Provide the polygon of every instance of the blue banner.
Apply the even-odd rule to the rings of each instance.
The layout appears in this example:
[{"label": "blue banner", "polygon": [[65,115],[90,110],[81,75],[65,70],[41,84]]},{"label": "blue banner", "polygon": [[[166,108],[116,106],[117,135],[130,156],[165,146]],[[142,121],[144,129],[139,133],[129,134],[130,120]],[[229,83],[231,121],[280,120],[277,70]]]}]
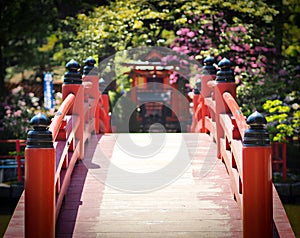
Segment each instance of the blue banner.
[{"label": "blue banner", "polygon": [[50,72],[46,72],[44,75],[44,107],[47,111],[48,110],[54,109],[54,95],[53,84],[53,80],[52,73]]}]

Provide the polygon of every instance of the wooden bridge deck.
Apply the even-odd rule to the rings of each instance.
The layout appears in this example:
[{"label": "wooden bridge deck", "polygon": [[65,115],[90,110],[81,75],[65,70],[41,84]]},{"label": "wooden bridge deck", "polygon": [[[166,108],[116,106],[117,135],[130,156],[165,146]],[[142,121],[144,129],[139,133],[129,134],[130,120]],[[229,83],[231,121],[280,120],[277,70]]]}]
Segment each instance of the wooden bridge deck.
[{"label": "wooden bridge deck", "polygon": [[[158,143],[153,147],[160,148],[158,152],[150,158],[142,160],[133,159],[128,156],[129,152],[122,149],[120,145],[127,139],[128,134],[106,134],[99,140],[95,136],[90,142],[90,151],[86,151],[85,161],[78,164],[74,172],[71,184],[57,224],[57,237],[242,237],[242,225],[240,211],[231,194],[229,177],[223,164],[216,156],[216,145],[211,140],[209,136],[204,134],[165,134],[163,149],[158,147],[160,134],[153,134],[154,138],[151,143]],[[169,166],[172,161],[182,159],[185,163],[178,161],[175,166],[187,166],[179,170],[177,176],[167,169],[157,174],[150,173]],[[132,134],[129,136],[138,142],[149,141],[149,134]],[[133,181],[131,177],[131,171],[139,171],[141,178]],[[119,174],[111,167],[115,165],[128,172]],[[143,174],[152,174],[147,178],[143,178]],[[189,159],[183,158],[186,152]],[[102,180],[106,180],[106,186]],[[180,155],[177,159],[176,154]]]},{"label": "wooden bridge deck", "polygon": [[[56,237],[168,237],[242,237],[242,223],[240,210],[233,198],[230,186],[230,178],[223,163],[216,156],[216,145],[207,134],[192,133],[184,134],[161,134],[156,133],[152,134],[117,134],[93,135],[89,141],[85,153],[85,159],[75,166],[69,188],[56,224]],[[281,237],[294,237],[293,233],[277,193],[273,188],[273,200],[274,214],[273,218],[277,225],[274,237],[278,237],[278,233],[284,235]],[[24,237],[24,193],[17,207],[4,237]],[[131,139],[140,145],[136,147],[131,144]]]}]

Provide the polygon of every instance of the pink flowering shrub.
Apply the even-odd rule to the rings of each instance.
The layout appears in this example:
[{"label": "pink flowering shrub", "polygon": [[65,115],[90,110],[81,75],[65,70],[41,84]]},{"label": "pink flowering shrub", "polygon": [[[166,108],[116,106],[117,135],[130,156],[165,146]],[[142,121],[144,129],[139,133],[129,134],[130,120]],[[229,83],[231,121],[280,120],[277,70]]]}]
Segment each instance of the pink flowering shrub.
[{"label": "pink flowering shrub", "polygon": [[0,116],[1,122],[0,126],[2,131],[1,134],[1,138],[14,138],[25,139],[29,128],[29,122],[31,118],[35,115],[35,111],[40,109],[39,98],[35,97],[32,93],[26,94],[20,85],[12,90],[10,94],[2,101],[1,106]]},{"label": "pink flowering shrub", "polygon": [[[234,72],[237,85],[237,100],[245,116],[250,115],[253,111],[258,110],[268,116],[270,115],[265,103],[269,100],[278,100],[286,104],[286,95],[294,95],[293,104],[288,104],[297,107],[300,103],[300,67],[297,68],[297,60],[281,56],[280,65],[275,47],[275,43],[270,26],[267,23],[265,28],[259,28],[250,21],[240,21],[237,16],[232,16],[228,13],[219,12],[213,15],[206,14],[194,15],[185,15],[188,20],[188,25],[177,30],[175,39],[170,46],[176,52],[188,55],[190,59],[198,60],[201,64],[206,56],[214,56],[217,64],[224,56],[231,61]],[[287,125],[293,125],[293,130],[289,131],[288,136],[295,136],[299,138],[299,128],[290,122],[299,120],[299,113],[289,113],[286,119]],[[278,133],[282,134],[282,131],[288,129],[278,125],[272,127],[277,130],[275,134]],[[172,82],[178,80],[178,74],[174,74],[171,78]],[[281,140],[281,138],[274,136],[273,140]],[[275,117],[280,113],[275,112]]]},{"label": "pink flowering shrub", "polygon": [[[46,111],[42,108],[41,104],[41,100],[32,93],[25,93],[24,89],[20,85],[12,90],[10,94],[5,98],[1,99],[0,112],[0,139],[26,139],[28,131],[31,127],[29,123],[31,118],[37,113],[42,111],[50,117],[54,116],[54,111]],[[61,102],[61,93],[57,93],[55,96],[55,104],[57,108]]]}]

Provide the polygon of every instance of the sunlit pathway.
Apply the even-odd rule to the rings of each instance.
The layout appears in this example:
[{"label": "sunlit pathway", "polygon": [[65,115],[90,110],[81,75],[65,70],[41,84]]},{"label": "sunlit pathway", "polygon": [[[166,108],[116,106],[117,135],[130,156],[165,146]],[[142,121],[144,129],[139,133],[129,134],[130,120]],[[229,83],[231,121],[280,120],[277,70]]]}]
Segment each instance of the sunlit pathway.
[{"label": "sunlit pathway", "polygon": [[207,134],[146,134],[108,134],[99,138],[95,136],[90,140],[84,161],[79,163],[75,169],[72,178],[70,187],[65,199],[57,225],[57,237],[242,237],[242,225],[240,211],[233,197],[230,187],[230,179],[222,162],[216,158],[216,145]]}]

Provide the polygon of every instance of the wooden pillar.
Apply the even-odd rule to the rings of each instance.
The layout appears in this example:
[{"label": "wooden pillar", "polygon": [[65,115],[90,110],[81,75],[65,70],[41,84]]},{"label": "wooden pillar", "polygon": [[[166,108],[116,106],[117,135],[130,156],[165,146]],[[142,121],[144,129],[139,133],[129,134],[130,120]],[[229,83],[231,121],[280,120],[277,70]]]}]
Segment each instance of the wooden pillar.
[{"label": "wooden pillar", "polygon": [[30,237],[45,238],[55,238],[55,149],[53,148],[52,135],[50,131],[47,128],[49,124],[49,119],[42,114],[38,114],[31,119],[31,123],[34,129],[28,132],[27,141],[27,145],[25,149],[25,237],[32,238]]},{"label": "wooden pillar", "polygon": [[205,117],[209,115],[209,112],[207,107],[204,103],[204,98],[207,97],[211,97],[212,91],[212,89],[208,86],[208,82],[213,81],[216,79],[216,69],[214,65],[215,59],[212,57],[210,56],[204,59],[204,65],[202,74],[201,79],[201,92],[200,99],[203,103],[202,102],[201,118],[202,122],[201,131],[203,133],[207,133],[207,130],[205,126]]},{"label": "wooden pillar", "polygon": [[91,117],[92,116],[94,120],[94,122],[95,132],[97,133],[101,132],[99,131],[100,127],[99,122],[100,109],[99,102],[100,102],[99,79],[98,72],[94,66],[96,62],[95,58],[89,57],[85,60],[85,65],[83,71],[83,82],[88,82],[92,85],[89,86],[91,87],[89,91],[91,95],[88,95],[94,99],[94,103],[92,113]]},{"label": "wooden pillar", "polygon": [[243,227],[243,238],[249,238],[255,237],[262,238],[269,238],[273,237],[273,209],[272,186],[272,174],[271,147],[268,133],[265,128],[266,120],[260,113],[256,112],[248,117],[247,122],[251,127],[245,131],[244,138],[244,146],[242,150],[243,157],[242,182],[242,191],[243,197],[242,205]]},{"label": "wooden pillar", "polygon": [[64,76],[64,83],[62,86],[62,96],[63,100],[67,97],[70,92],[76,96],[75,101],[73,105],[67,114],[70,115],[74,115],[78,116],[80,121],[79,124],[79,128],[76,130],[75,137],[79,144],[80,142],[80,154],[79,158],[82,159],[84,158],[84,124],[85,126],[84,115],[85,111],[84,104],[84,88],[82,84],[82,78],[79,69],[80,69],[80,65],[74,60],[70,60],[66,65],[67,71]]},{"label": "wooden pillar", "polygon": [[193,91],[194,95],[193,96],[193,111],[192,124],[190,130],[192,132],[199,132],[198,129],[199,125],[198,127],[199,120],[198,113],[200,111],[199,104],[200,92],[199,87],[200,87],[199,83],[201,83],[201,80],[200,80],[196,82],[196,86]]},{"label": "wooden pillar", "polygon": [[228,59],[224,58],[218,63],[219,68],[221,69],[217,72],[216,79],[216,84],[214,88],[214,94],[216,105],[216,119],[217,141],[217,154],[219,158],[221,158],[220,139],[224,137],[224,132],[221,125],[220,124],[220,114],[225,113],[229,113],[230,111],[223,98],[223,93],[226,92],[230,93],[233,97],[235,100],[236,98],[236,86],[234,78],[233,71],[229,68],[231,67],[231,63]]}]

